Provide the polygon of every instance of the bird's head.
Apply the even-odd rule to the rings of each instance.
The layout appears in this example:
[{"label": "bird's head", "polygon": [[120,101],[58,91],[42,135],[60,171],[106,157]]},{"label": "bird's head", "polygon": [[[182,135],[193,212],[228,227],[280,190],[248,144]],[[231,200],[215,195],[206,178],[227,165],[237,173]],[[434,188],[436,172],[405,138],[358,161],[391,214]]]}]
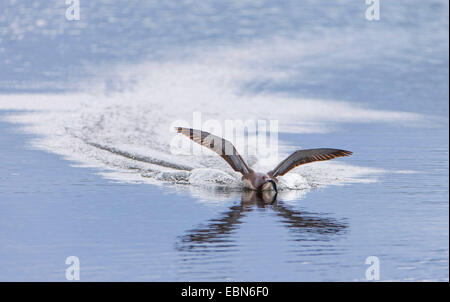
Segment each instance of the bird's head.
[{"label": "bird's head", "polygon": [[266,174],[259,174],[261,175],[257,175],[256,182],[256,187],[261,191],[266,191],[271,190],[276,192],[277,193],[278,192],[277,187],[277,183],[275,179]]}]

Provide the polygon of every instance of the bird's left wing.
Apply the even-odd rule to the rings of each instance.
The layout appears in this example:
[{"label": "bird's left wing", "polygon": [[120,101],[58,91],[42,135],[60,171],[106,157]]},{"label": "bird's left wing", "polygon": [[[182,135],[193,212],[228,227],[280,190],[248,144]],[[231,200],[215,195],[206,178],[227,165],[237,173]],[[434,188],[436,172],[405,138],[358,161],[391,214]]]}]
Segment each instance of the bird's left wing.
[{"label": "bird's left wing", "polygon": [[242,173],[244,176],[252,171],[248,166],[243,159],[239,154],[231,142],[222,138],[209,133],[204,131],[189,128],[175,127],[176,131],[188,137],[195,142],[204,146],[215,152],[223,158],[233,169],[233,170]]}]

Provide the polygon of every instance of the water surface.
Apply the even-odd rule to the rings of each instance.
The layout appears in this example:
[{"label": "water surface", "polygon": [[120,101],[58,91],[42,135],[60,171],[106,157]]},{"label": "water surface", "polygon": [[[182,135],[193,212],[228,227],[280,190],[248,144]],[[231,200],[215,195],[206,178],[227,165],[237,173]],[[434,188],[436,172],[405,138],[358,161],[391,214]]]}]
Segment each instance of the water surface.
[{"label": "water surface", "polygon": [[[1,139],[0,158],[0,281],[65,281],[66,257],[74,255],[80,258],[82,281],[365,281],[366,257],[373,256],[380,258],[380,280],[413,281],[435,280],[448,281],[449,239],[448,158],[448,1],[382,2],[381,21],[371,23],[364,18],[365,4],[346,1],[331,4],[312,1],[227,1],[223,3],[159,2],[81,2],[81,20],[70,22],[64,18],[65,7],[62,1],[5,1],[0,4],[0,79]],[[205,119],[258,119],[262,116],[280,120],[280,157],[294,148],[333,147],[352,150],[355,155],[328,163],[312,163],[294,172],[308,183],[297,191],[281,193],[276,201],[221,187],[208,188],[171,182],[165,168],[125,158],[124,153],[168,160],[177,165],[202,166],[196,157],[181,158],[168,155],[167,144],[174,135],[168,132],[169,124],[179,118],[191,120],[194,109],[203,113]],[[224,171],[226,165],[219,158],[210,165]],[[97,146],[120,149],[122,154],[114,154]]]}]

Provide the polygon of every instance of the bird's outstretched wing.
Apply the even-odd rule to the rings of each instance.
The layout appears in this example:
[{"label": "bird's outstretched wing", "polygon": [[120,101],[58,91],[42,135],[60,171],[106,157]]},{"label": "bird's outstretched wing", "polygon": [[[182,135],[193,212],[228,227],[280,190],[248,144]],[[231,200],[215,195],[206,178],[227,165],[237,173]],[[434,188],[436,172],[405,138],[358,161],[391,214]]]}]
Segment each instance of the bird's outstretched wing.
[{"label": "bird's outstretched wing", "polygon": [[232,167],[234,171],[239,172],[245,175],[252,171],[248,166],[243,159],[239,154],[231,142],[222,138],[209,133],[204,131],[189,128],[175,127],[176,131],[188,137],[195,142],[200,144],[210,149],[218,154]]},{"label": "bird's outstretched wing", "polygon": [[320,148],[316,149],[312,149],[298,150],[293,153],[281,162],[272,170],[267,173],[273,177],[280,176],[285,174],[297,166],[311,162],[318,161],[323,161],[332,159],[338,157],[347,156],[352,154],[352,152],[344,150],[335,149],[327,148]]}]

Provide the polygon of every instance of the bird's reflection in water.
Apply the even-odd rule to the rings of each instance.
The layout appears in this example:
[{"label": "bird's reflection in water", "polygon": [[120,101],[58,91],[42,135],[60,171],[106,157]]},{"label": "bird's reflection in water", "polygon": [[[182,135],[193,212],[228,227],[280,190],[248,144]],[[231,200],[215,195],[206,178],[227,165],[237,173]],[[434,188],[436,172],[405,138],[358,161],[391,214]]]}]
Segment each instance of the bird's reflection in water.
[{"label": "bird's reflection in water", "polygon": [[240,226],[246,214],[260,208],[264,208],[271,211],[280,218],[281,224],[288,228],[291,232],[292,236],[292,241],[330,241],[332,237],[345,231],[347,224],[339,220],[329,217],[325,217],[321,214],[308,212],[298,211],[278,200],[278,196],[272,191],[265,191],[261,192],[251,191],[244,191],[242,195],[241,203],[237,205],[232,206],[217,218],[210,219],[204,224],[196,228],[187,231],[185,235],[179,237],[179,240],[176,245],[177,249],[181,251],[198,251],[205,252],[212,251],[216,252],[229,250],[237,245],[236,239],[234,239],[232,235]]}]

